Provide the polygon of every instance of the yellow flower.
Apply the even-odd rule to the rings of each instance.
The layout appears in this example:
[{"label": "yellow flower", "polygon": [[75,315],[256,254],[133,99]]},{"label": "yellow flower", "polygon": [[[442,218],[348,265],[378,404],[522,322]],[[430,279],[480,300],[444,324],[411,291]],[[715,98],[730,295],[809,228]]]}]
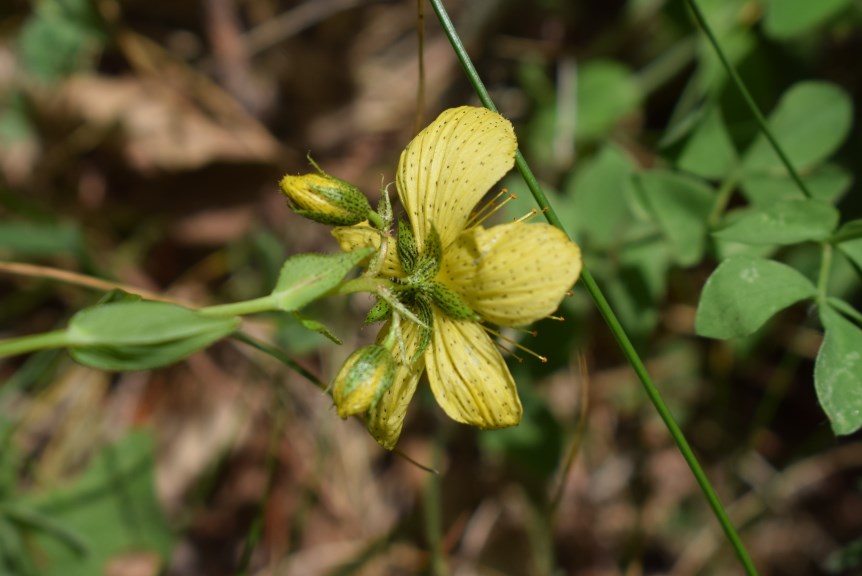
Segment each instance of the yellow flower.
[{"label": "yellow flower", "polygon": [[[471,211],[492,186],[512,168],[517,144],[512,125],[498,114],[482,108],[462,107],[446,111],[414,138],[401,155],[395,182],[410,224],[400,224],[396,244],[401,269],[392,264],[382,267],[406,289],[404,305],[430,326],[430,331],[412,322],[400,322],[401,341],[392,351],[396,361],[395,381],[368,413],[367,426],[380,445],[392,450],[400,434],[406,410],[424,370],[427,374],[430,387],[439,405],[454,420],[483,428],[500,428],[520,423],[522,409],[514,380],[496,346],[480,322],[486,320],[505,327],[528,324],[553,313],[581,271],[580,249],[559,230],[547,224],[512,223],[486,228],[470,224]],[[353,245],[381,244],[380,239],[361,241],[354,234]],[[342,233],[342,248],[350,248],[349,233]],[[381,339],[393,328],[389,323],[382,332]]]}]

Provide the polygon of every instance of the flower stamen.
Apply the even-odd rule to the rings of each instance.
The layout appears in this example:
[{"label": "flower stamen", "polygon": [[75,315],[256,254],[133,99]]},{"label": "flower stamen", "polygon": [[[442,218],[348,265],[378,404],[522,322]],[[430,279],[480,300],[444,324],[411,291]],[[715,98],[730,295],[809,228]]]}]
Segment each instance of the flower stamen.
[{"label": "flower stamen", "polygon": [[534,217],[538,214],[538,210],[534,208],[528,212],[528,213],[521,217],[516,219],[513,219],[513,222],[524,222],[528,221]]},{"label": "flower stamen", "polygon": [[[543,363],[547,363],[548,359],[532,350],[509,338],[503,335],[499,332],[484,325],[481,327],[487,332],[517,348],[533,356],[538,359]],[[520,360],[521,359],[512,353],[514,357]]]},{"label": "flower stamen", "polygon": [[509,202],[517,197],[515,194],[511,194],[506,198],[498,203],[499,198],[509,191],[504,187],[495,197],[486,203],[472,214],[466,226],[468,228],[480,225]]}]

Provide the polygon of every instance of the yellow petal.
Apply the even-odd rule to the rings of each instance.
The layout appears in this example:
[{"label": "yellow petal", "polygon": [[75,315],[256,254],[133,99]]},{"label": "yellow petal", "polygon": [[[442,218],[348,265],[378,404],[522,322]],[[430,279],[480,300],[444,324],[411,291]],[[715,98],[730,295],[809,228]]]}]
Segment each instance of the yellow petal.
[{"label": "yellow petal", "polygon": [[516,222],[488,228],[476,227],[464,232],[445,254],[440,276],[442,281],[460,293],[470,307],[488,321],[503,326],[525,325],[552,314],[578,277],[582,267],[580,250],[561,230],[547,224],[531,224]]},{"label": "yellow petal", "polygon": [[[351,252],[364,247],[372,247],[377,249],[382,245],[380,232],[366,223],[361,223],[353,226],[338,227],[332,228],[331,233],[338,243],[342,251]],[[383,276],[392,277],[403,277],[404,273],[397,256],[395,240],[392,236],[387,236],[387,249],[380,272]]]},{"label": "yellow petal", "polygon": [[[396,369],[394,383],[380,399],[374,408],[369,410],[366,423],[369,431],[378,443],[387,450],[393,449],[400,435],[408,406],[416,390],[417,385],[423,371],[424,358],[420,357],[414,365],[410,366],[406,363],[416,354],[419,344],[420,328],[411,322],[401,322],[401,328],[404,350],[397,346],[393,352],[396,360]],[[377,341],[382,341],[392,327],[390,322],[381,331]]]},{"label": "yellow petal", "polygon": [[512,168],[517,144],[511,123],[500,115],[483,108],[461,107],[447,110],[415,137],[401,154],[396,180],[399,196],[407,212],[420,252],[433,222],[445,249],[465,227],[471,211],[492,186]]},{"label": "yellow petal", "polygon": [[519,424],[522,410],[515,383],[503,359],[490,338],[479,324],[471,321],[455,320],[435,310],[432,344],[425,354],[426,368],[430,385],[436,399],[445,412],[454,420],[483,428],[499,428]]}]

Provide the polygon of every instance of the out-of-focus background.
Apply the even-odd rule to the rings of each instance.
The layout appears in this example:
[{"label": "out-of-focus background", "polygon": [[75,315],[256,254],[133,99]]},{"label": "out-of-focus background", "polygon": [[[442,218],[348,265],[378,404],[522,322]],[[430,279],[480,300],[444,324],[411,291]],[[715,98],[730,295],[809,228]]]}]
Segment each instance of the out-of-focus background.
[{"label": "out-of-focus background", "polygon": [[[524,342],[550,361],[510,361],[526,410],[518,428],[485,433],[448,421],[424,386],[411,407],[397,455],[380,449],[357,419],[339,420],[327,395],[295,371],[236,341],[223,341],[173,367],[150,372],[108,373],[78,365],[63,351],[43,352],[0,362],[0,574],[108,576],[349,575],[740,574],[741,569],[673,442],[587,295],[578,285],[560,309],[565,321],[540,321]],[[425,108],[418,109],[419,61],[416,1],[304,0],[3,0],[0,17],[0,259],[87,274],[201,306],[268,294],[287,255],[337,249],[328,229],[291,214],[275,185],[282,174],[309,172],[308,153],[329,173],[356,184],[376,202],[381,186],[393,181],[399,153],[417,130],[449,106],[478,103],[430,7],[425,7]],[[700,293],[719,256],[709,240],[694,255],[674,252],[629,190],[633,173],[658,168],[688,172],[715,189],[728,181],[734,155],[756,139],[757,125],[681,1],[454,0],[444,3],[499,108],[516,126],[521,148],[619,315],[700,458],[763,575],[851,574],[862,569],[862,445],[858,434],[836,439],[815,396],[811,370],[823,335],[810,306],[792,306],[748,339],[721,342],[694,336],[694,315]],[[700,0],[700,4],[758,104],[769,114],[789,88],[803,81],[830,82],[850,104],[862,100],[862,4],[854,0]],[[262,315],[244,325],[327,383],[353,348],[373,340],[378,329],[362,325],[369,298],[331,298],[305,311],[345,341],[341,347],[302,329],[291,315]],[[52,330],[103,293],[0,269],[0,338]],[[851,115],[828,154],[810,167],[847,220],[858,217],[862,129]],[[860,286],[853,259],[836,257],[832,289],[850,302],[859,302]],[[501,218],[521,217],[534,205],[517,174],[502,183],[519,196]],[[780,253],[799,269],[817,275],[810,245]],[[792,126],[818,122],[833,107],[815,105]],[[757,195],[730,198],[731,208]],[[440,470],[431,475],[408,459]]]}]

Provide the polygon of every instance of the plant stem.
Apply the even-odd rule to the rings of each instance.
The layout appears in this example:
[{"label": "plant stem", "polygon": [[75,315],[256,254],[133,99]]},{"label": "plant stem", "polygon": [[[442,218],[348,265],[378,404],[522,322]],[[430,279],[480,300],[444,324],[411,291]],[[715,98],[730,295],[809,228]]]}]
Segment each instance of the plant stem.
[{"label": "plant stem", "polygon": [[340,294],[340,295],[360,292],[377,293],[382,288],[386,287],[394,289],[397,285],[390,281],[383,278],[369,277],[362,276],[347,281],[339,285],[328,294],[333,295]]},{"label": "plant stem", "polygon": [[833,246],[827,242],[822,243],[821,263],[817,283],[817,300],[818,304],[822,305],[826,304],[828,293],[828,286],[830,278],[832,266],[832,262]]},{"label": "plant stem", "polygon": [[[442,535],[440,474],[430,474],[426,481],[423,492],[423,505],[426,537],[431,553],[431,573],[435,576],[448,576],[449,572],[443,548]],[[441,440],[439,436],[434,440],[433,451],[434,467],[439,469],[441,461]]]},{"label": "plant stem", "polygon": [[[685,437],[648,373],[644,364],[609,304],[590,273],[585,267],[581,274],[584,284],[627,359],[642,383],[644,389],[677,445],[679,450],[689,467],[747,574],[756,575],[757,571],[746,549]],[[455,29],[453,24],[440,0],[429,0],[468,78],[483,104],[492,111],[496,109]],[[552,208],[522,154],[518,151],[516,155],[516,165],[539,206],[544,212],[548,222],[564,231],[562,223]]]},{"label": "plant stem", "polygon": [[275,310],[277,309],[275,298],[271,295],[261,297],[249,300],[206,307],[199,310],[200,314],[208,316],[238,316]]},{"label": "plant stem", "polygon": [[831,306],[849,318],[854,320],[862,326],[862,313],[846,302],[838,298],[832,297],[827,297],[826,302]]},{"label": "plant stem", "polygon": [[375,229],[381,230],[385,228],[385,222],[383,218],[376,212],[375,213],[373,210],[368,213],[368,219]]},{"label": "plant stem", "polygon": [[709,227],[714,228],[718,226],[736,187],[739,181],[739,172],[735,168],[722,182],[720,186],[707,221]]},{"label": "plant stem", "polygon": [[258,350],[275,358],[296,372],[321,389],[325,389],[326,385],[319,378],[292,359],[279,349],[258,340],[241,331],[237,331],[232,334],[232,337]]},{"label": "plant stem", "polygon": [[723,66],[754,116],[761,131],[767,139],[802,193],[808,198],[812,198],[812,194],[777,141],[768,125],[766,120],[747,88],[724,52],[712,30],[695,0],[684,0],[692,12],[697,23],[713,47]]},{"label": "plant stem", "polygon": [[23,354],[45,349],[56,348],[61,348],[68,345],[67,333],[64,329],[55,331],[2,340],[0,340],[0,357]]}]

